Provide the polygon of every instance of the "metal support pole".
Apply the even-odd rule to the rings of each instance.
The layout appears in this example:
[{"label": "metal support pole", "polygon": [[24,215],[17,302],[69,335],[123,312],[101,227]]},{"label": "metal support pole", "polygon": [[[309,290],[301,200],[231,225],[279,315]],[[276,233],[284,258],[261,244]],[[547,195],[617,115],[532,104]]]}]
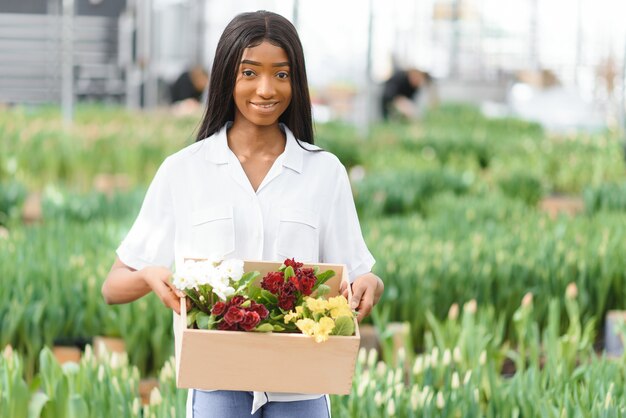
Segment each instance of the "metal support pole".
[{"label": "metal support pole", "polygon": [[62,95],[61,99],[63,119],[65,125],[71,125],[73,120],[74,105],[74,101],[73,46],[73,28],[74,0],[63,0],[62,6],[62,28],[61,32],[62,54]]},{"label": "metal support pole", "polygon": [[373,101],[374,103],[373,90],[372,59],[373,27],[374,5],[374,0],[369,0],[368,22],[366,68],[366,117],[363,126],[366,131],[364,136],[370,137],[370,127],[373,117],[374,110]]},{"label": "metal support pole", "polygon": [[196,19],[197,19],[196,34],[196,49],[193,53],[195,53],[194,64],[204,67],[205,63],[205,48],[206,26],[206,5],[205,0],[197,0],[197,11],[196,9],[197,14]]},{"label": "metal support pole", "polygon": [[529,36],[529,61],[532,69],[537,71],[540,67],[539,56],[539,51],[538,44],[539,46],[538,35],[538,13],[538,0],[530,0],[530,4],[531,10],[530,9]]},{"label": "metal support pole", "polygon": [[[625,38],[624,47],[624,53],[622,59],[622,63],[621,86],[621,95],[619,102],[620,108],[618,112],[619,124],[622,131],[622,137],[625,142],[625,148],[626,146],[626,40]],[[626,147],[625,152],[626,154]]]},{"label": "metal support pole", "polygon": [[298,28],[299,12],[299,0],[293,0],[292,19],[292,23],[296,29]]},{"label": "metal support pole", "polygon": [[460,73],[460,24],[461,26],[460,17],[460,0],[453,0],[451,6],[451,40],[452,44],[450,50],[450,72],[451,78],[455,78],[459,77]]},{"label": "metal support pole", "polygon": [[579,70],[581,66],[582,61],[583,49],[583,32],[582,9],[582,0],[577,0],[577,22],[576,45],[576,49],[574,69],[574,81],[577,86],[579,83]]}]

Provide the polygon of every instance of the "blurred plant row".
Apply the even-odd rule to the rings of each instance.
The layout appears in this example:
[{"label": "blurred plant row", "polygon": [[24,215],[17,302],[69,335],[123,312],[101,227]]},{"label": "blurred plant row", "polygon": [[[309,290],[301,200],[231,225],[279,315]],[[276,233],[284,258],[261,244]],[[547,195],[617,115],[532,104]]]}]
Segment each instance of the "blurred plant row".
[{"label": "blurred plant row", "polygon": [[[549,306],[546,325],[542,331],[534,306],[535,300],[529,292],[515,311],[513,321],[517,345],[515,351],[504,338],[504,319],[491,307],[482,307],[472,300],[461,306],[451,305],[446,318],[440,320],[427,313],[430,330],[424,334],[425,350],[416,355],[408,343],[382,362],[375,350],[359,352],[351,396],[331,396],[332,416],[345,418],[412,417],[500,417],[504,416],[547,417],[621,417],[626,410],[626,358],[612,359],[596,355],[593,349],[594,319],[582,321],[575,285],[570,284],[564,298],[541,301]],[[0,413],[4,417],[81,417],[119,416],[155,418],[184,416],[186,391],[176,389],[173,357],[158,372],[158,384],[142,404],[139,394],[140,373],[136,367],[129,364],[126,357],[117,353],[95,356],[88,345],[85,354],[79,363],[67,363],[61,368],[46,347],[39,354],[40,371],[30,385],[24,380],[22,357],[6,348],[0,357]],[[566,318],[561,318],[560,303],[566,306]],[[566,323],[565,331],[560,333],[561,323]]]},{"label": "blurred plant row", "polygon": [[[620,143],[611,132],[589,136],[547,135],[536,125],[509,119],[488,121],[472,108],[449,106],[427,114],[419,124],[374,126],[366,138],[347,125],[331,124],[317,126],[317,144],[335,153],[349,169],[365,237],[377,261],[374,271],[386,281],[386,291],[372,318],[382,335],[388,322],[410,321],[410,344],[414,352],[429,349],[435,321],[446,317],[450,305],[476,300],[479,306],[496,313],[503,346],[518,347],[522,342],[516,329],[516,307],[528,291],[535,295],[534,320],[541,334],[550,327],[551,309],[565,318],[567,307],[561,296],[570,281],[577,284],[581,318],[601,323],[606,310],[624,308],[626,297],[626,239],[624,166]],[[99,291],[118,246],[139,209],[145,188],[164,157],[193,141],[197,120],[128,113],[120,110],[97,107],[78,109],[76,126],[66,131],[56,110],[10,110],[0,114],[0,317],[0,347],[11,344],[21,357],[22,370],[28,381],[37,373],[41,349],[57,342],[87,341],[98,334],[125,338],[130,362],[142,374],[156,374],[173,352],[171,315],[153,295],[126,306],[105,306]],[[564,193],[579,200],[582,211],[576,216],[551,217],[540,209],[544,196]],[[559,319],[558,332],[567,331],[567,320]],[[33,201],[37,216],[24,216]]]}]

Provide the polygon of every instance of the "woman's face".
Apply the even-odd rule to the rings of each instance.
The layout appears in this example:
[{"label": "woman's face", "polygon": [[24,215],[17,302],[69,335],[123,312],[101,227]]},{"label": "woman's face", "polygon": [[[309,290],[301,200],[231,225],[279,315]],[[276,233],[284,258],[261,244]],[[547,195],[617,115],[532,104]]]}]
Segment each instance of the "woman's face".
[{"label": "woman's face", "polygon": [[283,49],[264,40],[260,45],[244,49],[238,71],[233,95],[236,108],[235,115],[235,122],[246,120],[251,123],[260,126],[269,126],[277,123],[280,116],[288,107],[292,98],[291,75],[287,54]]}]

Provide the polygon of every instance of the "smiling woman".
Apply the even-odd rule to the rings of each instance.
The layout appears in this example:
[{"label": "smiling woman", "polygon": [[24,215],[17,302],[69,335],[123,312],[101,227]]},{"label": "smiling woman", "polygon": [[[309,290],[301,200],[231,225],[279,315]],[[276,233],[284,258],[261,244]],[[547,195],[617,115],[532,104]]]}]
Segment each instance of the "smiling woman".
[{"label": "smiling woman", "polygon": [[235,124],[250,123],[260,126],[275,125],[279,118],[288,107],[291,101],[291,82],[289,78],[289,64],[287,55],[283,49],[265,41],[260,44],[244,50],[239,72],[234,89],[234,99],[236,108],[235,115]]},{"label": "smiling woman", "polygon": [[[218,43],[210,84],[208,102],[196,143],[167,158],[160,167],[148,191],[136,221],[117,251],[117,258],[103,286],[103,294],[108,303],[126,303],[154,291],[168,307],[179,313],[179,294],[170,282],[172,262],[180,268],[186,258],[213,258],[276,261],[291,258],[310,263],[345,264],[351,284],[342,283],[343,294],[347,297],[349,284],[352,289],[352,308],[357,310],[360,321],[368,314],[383,292],[383,282],[371,272],[374,260],[363,239],[346,170],[336,157],[314,145],[310,101],[302,47],[295,29],[285,18],[268,11],[239,14],[227,26]],[[188,400],[187,418],[252,416],[257,417],[329,417],[329,397],[322,394],[292,394],[261,392],[191,390]],[[217,380],[221,376],[206,376]]]}]

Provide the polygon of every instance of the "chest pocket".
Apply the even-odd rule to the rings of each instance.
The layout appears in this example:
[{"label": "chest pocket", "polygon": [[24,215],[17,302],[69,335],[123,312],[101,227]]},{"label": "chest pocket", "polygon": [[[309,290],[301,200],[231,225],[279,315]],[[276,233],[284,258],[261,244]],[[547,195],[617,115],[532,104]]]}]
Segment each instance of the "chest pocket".
[{"label": "chest pocket", "polygon": [[293,208],[282,208],[280,211],[280,219],[278,231],[277,248],[277,254],[282,258],[295,258],[296,261],[307,262],[318,262],[319,254],[319,224],[317,215],[313,212],[305,210]]},{"label": "chest pocket", "polygon": [[233,212],[232,206],[228,205],[215,205],[192,212],[191,217],[191,237],[193,252],[201,256],[210,257],[208,256],[224,257],[235,250],[235,238]]}]

